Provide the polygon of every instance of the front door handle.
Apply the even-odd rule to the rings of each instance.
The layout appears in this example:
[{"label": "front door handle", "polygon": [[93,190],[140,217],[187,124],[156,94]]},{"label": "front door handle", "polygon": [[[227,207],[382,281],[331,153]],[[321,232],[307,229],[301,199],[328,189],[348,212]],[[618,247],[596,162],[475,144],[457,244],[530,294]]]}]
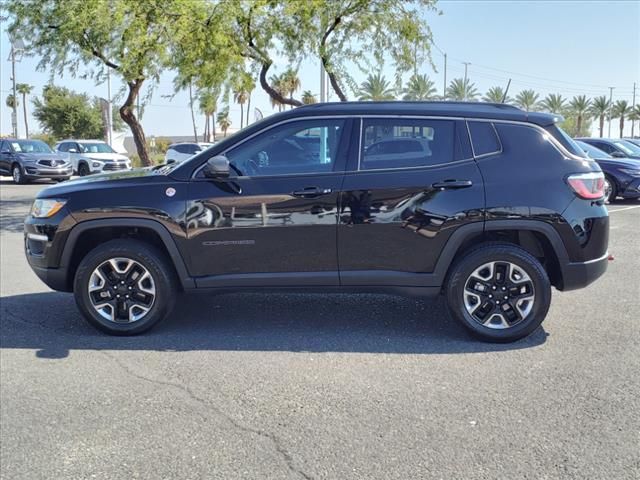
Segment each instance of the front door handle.
[{"label": "front door handle", "polygon": [[330,188],[308,187],[292,192],[292,195],[296,197],[307,198],[313,198],[321,196],[330,194],[333,190]]},{"label": "front door handle", "polygon": [[432,184],[433,188],[442,190],[449,189],[458,189],[471,187],[473,185],[472,181],[468,180],[446,180],[438,182]]}]

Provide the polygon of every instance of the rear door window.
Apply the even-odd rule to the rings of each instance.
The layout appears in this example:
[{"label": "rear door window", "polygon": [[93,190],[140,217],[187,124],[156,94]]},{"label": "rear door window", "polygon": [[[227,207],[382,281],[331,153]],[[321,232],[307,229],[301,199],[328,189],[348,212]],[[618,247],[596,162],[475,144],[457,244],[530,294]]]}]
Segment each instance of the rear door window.
[{"label": "rear door window", "polygon": [[447,120],[380,118],[378,119],[364,119],[362,127],[362,139],[359,170],[366,170],[423,167],[448,163],[454,160],[456,136],[455,131],[455,122]]},{"label": "rear door window", "polygon": [[494,126],[492,122],[484,122],[473,121],[468,122],[469,134],[470,132],[473,147],[473,151],[476,157],[500,153],[502,149],[501,143]]}]

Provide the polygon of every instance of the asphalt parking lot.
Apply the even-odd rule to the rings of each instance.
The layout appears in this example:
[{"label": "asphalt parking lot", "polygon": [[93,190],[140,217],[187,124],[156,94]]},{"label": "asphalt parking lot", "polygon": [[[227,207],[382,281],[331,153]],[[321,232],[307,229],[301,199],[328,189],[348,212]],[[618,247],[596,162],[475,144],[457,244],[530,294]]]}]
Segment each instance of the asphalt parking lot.
[{"label": "asphalt parking lot", "polygon": [[91,329],[79,315],[71,295],[50,291],[29,269],[22,250],[22,221],[36,192],[45,185],[16,186],[4,178],[1,183],[0,264],[0,477],[9,479],[150,478],[312,478],[316,479],[499,478],[640,478],[640,202],[623,202],[612,205],[610,250],[616,258],[603,278],[585,290],[555,294],[544,328],[518,343],[504,345],[483,344],[469,337],[461,327],[448,321],[441,302],[377,295],[237,294],[183,297],[172,318],[142,337],[112,338]]}]

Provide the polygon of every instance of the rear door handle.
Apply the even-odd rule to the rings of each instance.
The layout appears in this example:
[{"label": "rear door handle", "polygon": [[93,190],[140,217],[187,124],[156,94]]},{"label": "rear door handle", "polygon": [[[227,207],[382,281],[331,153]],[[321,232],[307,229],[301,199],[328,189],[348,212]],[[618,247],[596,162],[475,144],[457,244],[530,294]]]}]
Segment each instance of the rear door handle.
[{"label": "rear door handle", "polygon": [[442,190],[447,189],[455,189],[468,188],[473,185],[472,181],[468,180],[446,180],[438,182],[432,184],[433,188]]},{"label": "rear door handle", "polygon": [[307,187],[306,188],[292,192],[292,195],[296,197],[307,198],[313,198],[325,195],[332,193],[332,188]]}]

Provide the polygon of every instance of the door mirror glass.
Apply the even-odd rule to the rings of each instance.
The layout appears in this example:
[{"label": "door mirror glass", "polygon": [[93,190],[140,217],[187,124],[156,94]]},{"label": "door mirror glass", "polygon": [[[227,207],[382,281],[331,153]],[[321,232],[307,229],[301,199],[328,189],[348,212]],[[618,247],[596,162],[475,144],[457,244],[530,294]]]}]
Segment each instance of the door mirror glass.
[{"label": "door mirror glass", "polygon": [[203,170],[204,174],[207,178],[215,178],[219,179],[224,178],[228,178],[230,175],[230,168],[229,161],[226,156],[222,155],[218,155],[209,159],[206,164]]},{"label": "door mirror glass", "polygon": [[70,153],[77,153],[77,150],[75,148],[71,148],[67,151]]},{"label": "door mirror glass", "polygon": [[614,157],[620,158],[624,158],[625,156],[626,155],[621,152],[617,151],[614,150],[610,155]]}]

